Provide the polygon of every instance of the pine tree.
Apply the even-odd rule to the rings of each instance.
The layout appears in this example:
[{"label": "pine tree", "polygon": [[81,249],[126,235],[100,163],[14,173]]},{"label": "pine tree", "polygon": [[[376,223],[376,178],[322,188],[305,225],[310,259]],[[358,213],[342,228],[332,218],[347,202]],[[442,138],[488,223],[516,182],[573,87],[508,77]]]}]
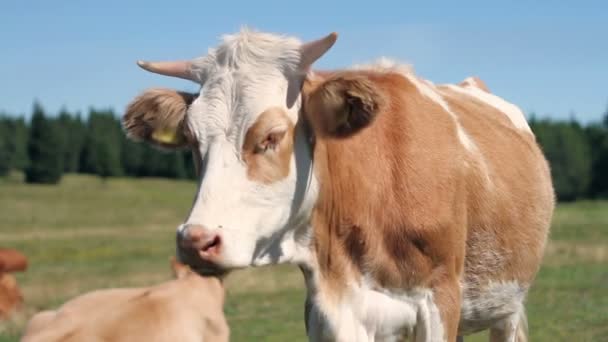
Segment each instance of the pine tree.
[{"label": "pine tree", "polygon": [[602,122],[599,124],[591,124],[586,129],[586,134],[591,148],[592,166],[592,179],[590,184],[588,193],[589,197],[596,198],[600,197],[604,198],[608,198],[608,113],[608,107],[603,115]]},{"label": "pine tree", "polygon": [[186,177],[189,179],[196,179],[196,167],[194,164],[193,155],[191,150],[184,150],[186,151],[182,151],[184,162],[186,173]]},{"label": "pine tree", "polygon": [[0,175],[8,173],[11,169],[20,170],[25,170],[28,164],[27,147],[27,136],[28,132],[26,123],[24,122],[23,118],[12,118],[5,115],[0,115]]},{"label": "pine tree", "polygon": [[129,139],[123,134],[121,144],[121,163],[123,168],[126,175],[133,177],[137,177],[141,176],[144,153],[144,145],[140,143],[135,142]]},{"label": "pine tree", "polygon": [[590,154],[590,146],[584,131],[578,123],[574,122],[554,122],[550,120],[542,120],[534,123],[531,127],[535,133],[538,140],[551,167],[552,178],[557,196],[560,201],[572,201],[583,197],[588,193],[588,189],[592,176],[591,172],[592,160]]},{"label": "pine tree", "polygon": [[58,120],[63,132],[62,136],[63,138],[63,154],[64,172],[74,173],[78,171],[79,167],[79,160],[82,150],[86,133],[86,128],[78,115],[74,117],[68,113],[65,109],[61,109]]},{"label": "pine tree", "polygon": [[7,120],[0,120],[0,176],[6,176],[9,172],[11,168],[10,161],[10,153],[8,143],[9,137],[9,132],[6,124]]},{"label": "pine tree", "polygon": [[61,140],[61,131],[58,125],[52,120],[47,119],[44,114],[43,108],[36,102],[34,106],[28,143],[27,148],[30,164],[26,170],[26,182],[31,183],[37,183],[56,184],[61,180],[63,167],[62,159]]},{"label": "pine tree", "polygon": [[110,111],[103,112],[94,110],[90,111],[85,143],[82,151],[80,161],[80,172],[96,174],[105,177],[119,176],[123,174],[121,162],[121,130],[119,122]]}]

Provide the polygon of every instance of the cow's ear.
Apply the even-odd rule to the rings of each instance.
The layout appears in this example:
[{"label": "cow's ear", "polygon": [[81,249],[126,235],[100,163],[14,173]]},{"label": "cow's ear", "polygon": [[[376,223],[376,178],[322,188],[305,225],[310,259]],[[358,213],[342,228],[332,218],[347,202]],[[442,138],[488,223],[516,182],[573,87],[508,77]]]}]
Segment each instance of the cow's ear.
[{"label": "cow's ear", "polygon": [[185,120],[187,108],[195,100],[196,95],[169,89],[150,89],[145,91],[134,99],[128,106],[122,119],[122,123],[128,137],[136,141],[144,141],[160,147],[171,148],[177,148],[189,145],[192,141],[192,136],[185,124]]},{"label": "cow's ear", "polygon": [[192,271],[189,266],[180,262],[173,256],[170,259],[171,268],[173,275],[175,279],[180,279],[192,273]]},{"label": "cow's ear", "polygon": [[370,124],[381,109],[385,101],[382,93],[366,75],[346,74],[341,75],[337,74],[322,80],[306,80],[303,88],[304,106],[304,111],[316,134],[321,135],[339,137],[345,137],[355,133]]}]

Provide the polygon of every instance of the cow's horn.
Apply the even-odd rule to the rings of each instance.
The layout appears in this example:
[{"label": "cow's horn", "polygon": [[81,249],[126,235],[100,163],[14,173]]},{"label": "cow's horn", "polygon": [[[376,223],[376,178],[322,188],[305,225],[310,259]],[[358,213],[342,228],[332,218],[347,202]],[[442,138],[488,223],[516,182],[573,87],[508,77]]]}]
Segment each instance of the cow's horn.
[{"label": "cow's horn", "polygon": [[317,60],[331,48],[336,41],[338,34],[335,32],[333,32],[328,35],[320,39],[305,43],[301,47],[301,60],[300,65],[301,69],[306,70]]},{"label": "cow's horn", "polygon": [[192,65],[191,61],[167,61],[159,62],[137,61],[138,66],[148,71],[159,74],[174,77],[176,77],[197,82],[196,81],[192,73],[191,67]]}]

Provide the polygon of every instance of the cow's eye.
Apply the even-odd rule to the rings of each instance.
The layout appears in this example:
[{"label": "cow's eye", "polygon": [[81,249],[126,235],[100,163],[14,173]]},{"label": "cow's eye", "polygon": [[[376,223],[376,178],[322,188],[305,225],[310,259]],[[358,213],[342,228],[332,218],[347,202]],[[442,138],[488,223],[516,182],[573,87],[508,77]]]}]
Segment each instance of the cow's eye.
[{"label": "cow's eye", "polygon": [[265,136],[262,141],[259,142],[256,148],[257,152],[265,152],[269,150],[274,150],[280,143],[286,133],[286,128],[282,126],[281,127],[277,127],[270,130],[268,132]]}]

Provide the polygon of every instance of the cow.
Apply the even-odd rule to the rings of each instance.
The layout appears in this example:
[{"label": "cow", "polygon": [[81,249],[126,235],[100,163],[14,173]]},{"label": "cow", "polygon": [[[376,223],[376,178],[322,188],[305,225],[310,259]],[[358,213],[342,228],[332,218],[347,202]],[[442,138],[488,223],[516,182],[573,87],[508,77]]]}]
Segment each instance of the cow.
[{"label": "cow", "polygon": [[28,266],[28,261],[27,257],[17,250],[8,248],[0,248],[0,319],[6,319],[22,305],[24,301],[24,297],[19,286],[16,277],[11,273],[18,272],[22,272],[26,270]]},{"label": "cow", "polygon": [[524,303],[541,263],[555,203],[549,166],[520,108],[495,94],[476,76],[455,84],[435,84],[416,74],[413,68],[390,59],[338,69],[318,70],[312,66],[338,41],[336,32],[306,43],[296,37],[246,28],[226,36],[204,56],[178,61],[138,61],[139,67],[154,73],[192,81],[200,87],[196,94],[161,87],[144,90],[127,105],[121,121],[127,137],[166,150],[191,149],[198,176],[197,191],[186,219],[176,228],[177,255],[201,274],[222,274],[248,267],[288,263],[300,267],[308,293],[304,306],[306,333],[310,341],[390,341],[408,336],[420,341],[454,341],[475,332],[489,329],[491,341],[525,341],[528,335]]},{"label": "cow", "polygon": [[230,331],[223,312],[224,298],[224,289],[221,278],[215,277],[203,277],[195,273],[189,267],[174,260],[171,261],[174,279],[152,286],[137,288],[115,288],[96,290],[76,297],[63,304],[59,309],[42,311],[34,315],[29,321],[21,338],[21,342],[117,341],[190,341],[194,342],[209,341],[228,342]]}]

